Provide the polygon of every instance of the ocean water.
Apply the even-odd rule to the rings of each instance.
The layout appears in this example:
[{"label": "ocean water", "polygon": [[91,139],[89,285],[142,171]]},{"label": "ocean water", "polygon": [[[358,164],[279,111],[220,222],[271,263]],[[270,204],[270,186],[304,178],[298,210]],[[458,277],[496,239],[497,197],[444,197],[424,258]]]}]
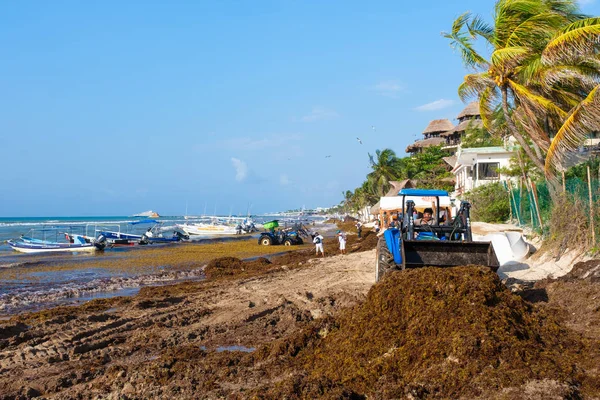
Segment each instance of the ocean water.
[{"label": "ocean water", "polygon": [[[19,238],[22,234],[40,239],[53,240],[57,232],[69,232],[95,236],[95,229],[99,228],[115,230],[119,227],[121,232],[143,234],[152,224],[130,224],[141,219],[131,217],[115,216],[113,217],[54,217],[22,218],[0,218],[0,268],[4,273],[4,279],[0,279],[0,319],[6,316],[25,311],[32,311],[60,304],[75,304],[95,298],[136,294],[141,286],[153,286],[167,284],[179,281],[203,279],[203,272],[199,270],[183,271],[173,271],[167,267],[157,272],[141,274],[122,272],[116,272],[94,267],[95,261],[112,253],[135,251],[135,247],[111,248],[99,253],[48,253],[26,254],[15,252],[6,244],[6,240]],[[159,217],[163,230],[175,229],[175,225],[188,221],[183,216]],[[63,264],[67,260],[74,268],[52,270],[43,267],[44,272],[33,272],[37,266],[44,267]],[[271,216],[252,217],[258,223],[279,218]],[[314,220],[321,221],[323,217],[313,218],[308,217],[300,220],[307,226],[312,224]],[[299,219],[291,219],[280,222],[280,226],[290,225]],[[201,239],[211,238],[202,235]]]},{"label": "ocean water", "polygon": [[[0,256],[13,251],[5,242],[10,239],[16,239],[23,235],[31,235],[37,238],[51,240],[56,236],[56,232],[68,232],[90,236],[94,236],[95,229],[104,226],[103,230],[117,230],[117,225],[121,232],[140,234],[144,233],[153,224],[142,224],[132,225],[131,223],[145,219],[125,216],[107,216],[103,217],[28,217],[20,218],[0,217]],[[251,217],[255,222],[260,223],[274,219],[281,219],[283,225],[292,223],[297,220],[309,226],[314,220],[323,220],[323,217],[284,218],[275,216],[262,215]],[[193,220],[188,220],[183,216],[162,216],[156,219],[162,224],[162,229],[167,231],[175,228],[175,224],[182,224],[186,222],[193,222]],[[228,218],[228,216],[220,216],[220,218]]]},{"label": "ocean water", "polygon": [[[93,237],[95,229],[104,226],[104,230],[117,230],[118,226],[122,232],[127,232],[141,234],[153,225],[147,224],[131,225],[132,222],[139,221],[144,218],[138,218],[122,216],[109,216],[107,217],[34,217],[16,218],[4,217],[0,218],[0,256],[8,252],[12,252],[11,248],[5,242],[10,239],[16,239],[23,235],[29,236],[30,235],[40,239],[54,240],[57,232],[70,232],[78,234],[86,234]],[[165,229],[172,227],[176,224],[184,223],[187,220],[182,216],[175,216],[171,217],[163,217],[156,219],[162,223]]]}]

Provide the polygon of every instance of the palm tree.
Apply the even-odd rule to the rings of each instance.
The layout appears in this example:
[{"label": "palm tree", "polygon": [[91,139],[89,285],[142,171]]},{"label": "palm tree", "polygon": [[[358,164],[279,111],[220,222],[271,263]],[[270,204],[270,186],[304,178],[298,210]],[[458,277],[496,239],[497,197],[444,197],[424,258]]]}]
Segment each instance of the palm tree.
[{"label": "palm tree", "polygon": [[562,166],[565,160],[571,154],[576,152],[587,136],[591,132],[600,130],[600,62],[598,58],[598,43],[600,36],[600,18],[590,18],[569,24],[546,47],[542,55],[542,60],[550,64],[576,64],[587,71],[586,79],[578,82],[583,95],[587,94],[584,100],[574,106],[553,139],[548,151],[545,163],[545,172],[547,176],[553,175],[557,170],[563,170]]},{"label": "palm tree", "polygon": [[353,192],[349,190],[342,192],[343,198],[344,196],[343,205],[344,211],[347,213],[349,209],[352,209]]},{"label": "palm tree", "polygon": [[398,179],[400,163],[394,151],[388,148],[381,150],[376,150],[375,156],[369,154],[370,165],[373,171],[367,175],[367,179],[373,190],[373,193],[378,197],[384,196],[390,186],[389,181]]},{"label": "palm tree", "polygon": [[[486,128],[493,131],[492,116],[494,111],[501,109],[509,132],[518,142],[532,162],[542,171],[549,173],[548,163],[552,164],[576,145],[572,139],[581,137],[581,129],[567,131],[562,131],[563,124],[571,118],[587,95],[592,95],[598,82],[598,62],[583,51],[597,49],[590,44],[592,38],[598,39],[600,23],[596,18],[586,18],[578,12],[576,1],[567,0],[498,0],[495,9],[493,26],[486,24],[481,17],[465,13],[455,20],[451,32],[444,35],[461,54],[464,64],[480,71],[466,75],[459,89],[459,96],[464,100],[470,97],[478,97],[483,121]],[[493,51],[489,61],[479,54],[473,45],[477,37],[484,39]],[[583,108],[592,111],[591,100]],[[580,47],[565,49],[575,43]],[[559,133],[551,140],[553,132]]]}]

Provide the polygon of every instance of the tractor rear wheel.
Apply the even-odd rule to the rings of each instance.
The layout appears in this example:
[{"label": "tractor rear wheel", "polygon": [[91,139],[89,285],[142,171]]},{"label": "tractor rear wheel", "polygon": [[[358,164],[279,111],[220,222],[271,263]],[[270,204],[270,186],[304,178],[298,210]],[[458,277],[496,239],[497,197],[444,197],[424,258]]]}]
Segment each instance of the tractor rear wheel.
[{"label": "tractor rear wheel", "polygon": [[260,245],[268,246],[272,244],[272,241],[270,237],[268,236],[262,236],[259,240]]},{"label": "tractor rear wheel", "polygon": [[293,244],[291,239],[285,239],[284,243],[283,241],[284,246],[291,246]]},{"label": "tractor rear wheel", "polygon": [[380,237],[378,241],[376,253],[377,254],[376,269],[376,282],[379,282],[383,277],[383,276],[391,270],[396,268],[393,257],[387,246],[386,241],[384,237]]}]

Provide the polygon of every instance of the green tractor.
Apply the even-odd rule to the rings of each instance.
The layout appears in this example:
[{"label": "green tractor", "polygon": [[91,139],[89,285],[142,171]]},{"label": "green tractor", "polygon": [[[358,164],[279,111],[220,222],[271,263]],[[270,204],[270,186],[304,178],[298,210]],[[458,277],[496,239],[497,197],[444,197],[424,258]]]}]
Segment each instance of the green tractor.
[{"label": "green tractor", "polygon": [[261,233],[258,240],[258,245],[283,245],[285,246],[300,245],[304,243],[302,236],[306,234],[306,230],[301,226],[290,228],[286,228],[275,231],[279,226],[278,219],[264,223],[263,225],[266,231]]}]

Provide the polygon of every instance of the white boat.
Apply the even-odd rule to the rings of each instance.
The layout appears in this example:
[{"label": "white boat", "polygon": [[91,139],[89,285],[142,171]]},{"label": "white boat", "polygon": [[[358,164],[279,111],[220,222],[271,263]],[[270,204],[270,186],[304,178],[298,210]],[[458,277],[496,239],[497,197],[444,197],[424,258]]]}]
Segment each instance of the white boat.
[{"label": "white boat", "polygon": [[235,235],[240,233],[240,229],[237,229],[237,227],[228,225],[221,224],[203,223],[187,223],[175,225],[176,227],[182,230],[187,234],[191,236],[206,235]]},{"label": "white boat", "polygon": [[10,240],[7,242],[13,250],[24,253],[60,252],[85,252],[94,251],[99,248],[96,244],[87,242],[83,236],[79,235],[69,235],[74,241],[71,243],[53,242],[44,240],[35,239],[24,237],[19,240]]}]

